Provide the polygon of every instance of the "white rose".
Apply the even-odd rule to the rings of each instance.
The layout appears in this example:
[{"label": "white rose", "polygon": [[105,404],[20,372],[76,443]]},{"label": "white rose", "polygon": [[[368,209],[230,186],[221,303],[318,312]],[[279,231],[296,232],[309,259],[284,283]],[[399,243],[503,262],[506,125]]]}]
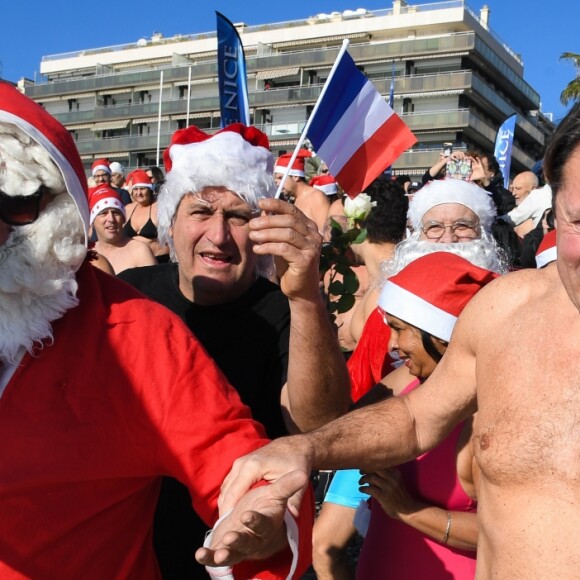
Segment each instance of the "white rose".
[{"label": "white rose", "polygon": [[351,220],[364,220],[369,214],[372,208],[377,205],[377,201],[372,201],[370,196],[365,193],[361,193],[353,199],[347,196],[344,202],[344,214]]}]

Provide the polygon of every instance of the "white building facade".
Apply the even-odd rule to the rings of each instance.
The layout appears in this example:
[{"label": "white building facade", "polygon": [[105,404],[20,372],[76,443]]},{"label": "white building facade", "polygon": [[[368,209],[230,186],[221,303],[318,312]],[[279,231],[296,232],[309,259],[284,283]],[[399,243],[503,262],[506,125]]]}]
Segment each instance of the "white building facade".
[{"label": "white building facade", "polygon": [[[420,175],[437,160],[444,142],[452,142],[457,149],[476,149],[493,152],[496,131],[504,119],[517,113],[512,162],[512,174],[532,167],[541,156],[545,141],[554,127],[540,111],[540,96],[525,80],[522,60],[489,29],[490,13],[485,6],[477,13],[462,0],[422,4],[394,0],[392,8],[378,11],[359,10],[317,15],[305,20],[255,26],[237,25],[246,54],[251,122],[267,134],[275,154],[293,149],[320,93],[344,38],[350,39],[349,51],[359,67],[387,99],[394,78],[394,108],[418,138],[418,143],[394,163],[394,173]],[[23,92],[41,104],[71,131],[87,169],[95,158],[107,157],[130,168],[158,165],[174,131],[192,124],[210,132],[220,127],[217,75],[217,41],[215,32],[165,38],[161,34],[126,45],[44,57],[40,66],[45,82],[19,81]]]}]

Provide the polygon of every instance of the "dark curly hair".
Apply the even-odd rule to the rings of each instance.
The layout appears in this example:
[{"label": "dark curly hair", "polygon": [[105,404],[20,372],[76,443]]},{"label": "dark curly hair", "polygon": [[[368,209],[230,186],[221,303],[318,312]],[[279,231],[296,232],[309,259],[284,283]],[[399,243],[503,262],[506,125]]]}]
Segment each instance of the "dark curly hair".
[{"label": "dark curly hair", "polygon": [[404,238],[406,225],[408,206],[408,199],[402,186],[398,183],[384,176],[380,176],[367,187],[365,191],[377,204],[362,225],[367,229],[368,240],[372,243],[398,243]]}]

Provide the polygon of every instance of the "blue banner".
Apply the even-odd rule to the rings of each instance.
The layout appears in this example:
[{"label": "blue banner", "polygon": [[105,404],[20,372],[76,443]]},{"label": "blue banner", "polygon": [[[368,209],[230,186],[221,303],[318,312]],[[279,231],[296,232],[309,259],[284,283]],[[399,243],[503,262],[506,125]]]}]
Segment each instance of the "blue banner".
[{"label": "blue banner", "polygon": [[513,115],[506,119],[500,127],[497,133],[495,146],[494,155],[498,162],[504,178],[504,186],[507,190],[509,186],[512,148],[516,119],[517,115]]},{"label": "blue banner", "polygon": [[223,128],[233,123],[240,122],[246,125],[250,123],[245,57],[242,42],[234,25],[224,16],[216,10],[217,22],[218,54],[218,79],[221,121],[221,127]]}]

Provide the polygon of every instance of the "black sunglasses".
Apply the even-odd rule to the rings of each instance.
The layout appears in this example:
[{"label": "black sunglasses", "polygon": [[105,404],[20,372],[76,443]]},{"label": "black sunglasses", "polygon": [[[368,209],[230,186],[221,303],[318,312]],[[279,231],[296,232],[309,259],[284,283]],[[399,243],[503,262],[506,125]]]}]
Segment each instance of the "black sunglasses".
[{"label": "black sunglasses", "polygon": [[11,196],[0,190],[0,219],[7,224],[15,226],[21,226],[31,224],[39,218],[40,203],[44,195],[49,190],[42,185],[35,194],[27,195]]}]

